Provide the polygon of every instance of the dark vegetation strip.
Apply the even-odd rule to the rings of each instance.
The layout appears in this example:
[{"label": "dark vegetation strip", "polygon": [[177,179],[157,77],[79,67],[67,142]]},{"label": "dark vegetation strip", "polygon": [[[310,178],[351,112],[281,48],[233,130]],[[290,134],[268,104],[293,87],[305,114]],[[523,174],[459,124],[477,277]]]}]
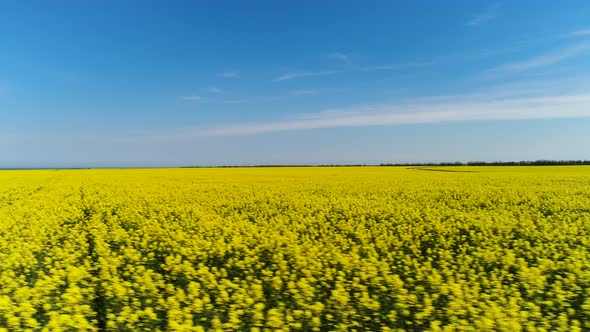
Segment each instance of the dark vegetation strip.
[{"label": "dark vegetation strip", "polygon": [[0,167],[0,171],[7,170],[80,170],[103,169],[147,169],[170,168],[254,168],[277,167],[359,167],[368,166],[372,167],[377,166],[405,166],[407,167],[414,166],[418,167],[423,166],[563,166],[586,165],[590,165],[590,160],[539,160],[535,161],[511,161],[481,162],[477,161],[465,162],[452,162],[430,163],[392,163],[370,164],[302,164],[297,165],[281,164],[255,165],[197,165],[170,167],[171,166],[151,167],[90,167],[80,168],[74,167],[46,168],[42,167],[38,168],[6,168]]},{"label": "dark vegetation strip", "polygon": [[590,160],[538,160],[536,161],[505,161],[485,162],[481,161],[461,162],[451,162],[429,163],[401,163],[381,164],[378,166],[414,166],[418,167],[433,166],[565,166],[586,165],[590,165]]},{"label": "dark vegetation strip", "polygon": [[286,167],[360,167],[367,166],[371,167],[378,166],[403,166],[407,167],[444,166],[563,166],[586,165],[590,165],[590,160],[539,160],[535,161],[510,161],[504,162],[500,161],[490,162],[473,161],[469,162],[451,162],[429,163],[392,163],[370,164],[326,164],[308,165],[304,164],[298,165],[279,164],[259,165],[229,165],[207,166],[183,166],[178,168],[245,168]]},{"label": "dark vegetation strip", "polygon": [[451,172],[470,173],[474,173],[478,171],[466,170],[453,170],[439,169],[427,168],[417,167],[413,167],[411,168],[407,168],[410,170],[417,170],[428,171],[447,172]]}]

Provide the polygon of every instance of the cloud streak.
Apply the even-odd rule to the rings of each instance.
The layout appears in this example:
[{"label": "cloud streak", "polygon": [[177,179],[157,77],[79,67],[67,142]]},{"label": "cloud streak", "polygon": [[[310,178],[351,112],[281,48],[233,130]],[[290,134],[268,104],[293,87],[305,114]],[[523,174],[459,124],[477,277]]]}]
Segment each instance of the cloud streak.
[{"label": "cloud streak", "polygon": [[502,72],[506,73],[515,72],[520,72],[538,68],[555,64],[580,55],[589,51],[590,49],[590,43],[579,43],[579,44],[560,50],[539,55],[522,61],[504,64],[488,71],[493,72]]},{"label": "cloud streak", "polygon": [[336,60],[341,62],[350,63],[351,59],[349,54],[340,52],[334,52],[326,54],[326,58],[327,57],[331,59]]},{"label": "cloud streak", "polygon": [[571,35],[576,36],[590,36],[590,29],[581,29],[583,30],[578,30],[571,33]]},{"label": "cloud streak", "polygon": [[470,20],[467,23],[468,26],[478,26],[488,22],[494,19],[498,16],[499,6],[500,8],[499,4],[495,4],[491,6],[490,6],[481,13],[475,16]]},{"label": "cloud streak", "polygon": [[361,66],[354,69],[361,71],[375,71],[396,70],[400,70],[404,69],[420,67],[432,65],[436,62],[433,61],[427,62],[406,63],[394,64],[375,65],[369,66]]},{"label": "cloud streak", "polygon": [[222,103],[227,104],[238,104],[245,103],[248,101],[244,99],[229,99],[227,100],[223,100]]},{"label": "cloud streak", "polygon": [[299,96],[304,95],[312,95],[317,93],[317,91],[315,90],[307,89],[303,89],[301,90],[292,90],[290,93],[293,95]]},{"label": "cloud streak", "polygon": [[215,86],[209,86],[208,88],[208,92],[218,94],[223,93],[224,91],[220,89]]},{"label": "cloud streak", "polygon": [[184,96],[180,97],[181,100],[189,102],[193,102],[201,100],[201,98],[200,96],[192,95],[190,96]]},{"label": "cloud streak", "polygon": [[284,74],[275,78],[274,81],[283,81],[306,77],[317,76],[323,76],[336,74],[342,72],[341,70],[330,70],[326,71],[318,71],[296,72],[292,72]]},{"label": "cloud streak", "polygon": [[351,72],[395,70],[401,70],[411,68],[426,66],[434,64],[434,62],[429,62],[406,63],[394,64],[373,65],[359,66],[351,66],[345,69],[336,70],[316,71],[292,72],[284,74],[275,78],[273,81],[278,82],[307,77],[332,75],[347,72]]},{"label": "cloud streak", "polygon": [[570,118],[590,117],[590,90],[576,94],[541,95],[505,97],[483,96],[477,94],[426,99],[419,99],[398,103],[330,110],[313,113],[296,118],[270,122],[235,124],[197,130],[183,130],[175,132],[171,136],[177,138],[240,136],[326,128],[421,124],[473,121],[512,120]]},{"label": "cloud streak", "polygon": [[239,77],[239,73],[235,71],[229,70],[224,70],[224,71],[218,74],[218,76],[225,78],[235,78]]}]

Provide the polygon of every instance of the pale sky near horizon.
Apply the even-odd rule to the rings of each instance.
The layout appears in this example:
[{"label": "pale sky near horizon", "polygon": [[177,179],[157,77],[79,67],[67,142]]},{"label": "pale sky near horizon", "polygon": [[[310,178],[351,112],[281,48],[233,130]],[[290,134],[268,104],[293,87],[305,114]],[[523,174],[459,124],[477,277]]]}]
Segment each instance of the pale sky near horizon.
[{"label": "pale sky near horizon", "polygon": [[0,167],[93,167],[288,164],[321,164],[566,159],[590,159],[590,1],[321,1],[88,1],[60,0],[52,1],[6,0],[0,2]]}]

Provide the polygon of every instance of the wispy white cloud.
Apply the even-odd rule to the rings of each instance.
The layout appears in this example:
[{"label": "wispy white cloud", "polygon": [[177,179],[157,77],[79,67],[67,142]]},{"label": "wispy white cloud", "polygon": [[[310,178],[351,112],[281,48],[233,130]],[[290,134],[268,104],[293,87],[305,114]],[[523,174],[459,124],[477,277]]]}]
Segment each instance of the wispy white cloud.
[{"label": "wispy white cloud", "polygon": [[478,26],[482,24],[486,23],[494,19],[498,16],[500,7],[497,3],[488,7],[482,12],[478,14],[469,20],[467,23],[468,26]]},{"label": "wispy white cloud", "polygon": [[275,78],[274,81],[284,81],[299,78],[315,76],[323,76],[336,74],[342,72],[341,70],[329,70],[325,71],[316,71],[296,72],[292,72],[281,75]]},{"label": "wispy white cloud", "polygon": [[218,74],[218,76],[225,78],[235,78],[239,77],[239,73],[235,71],[229,70],[224,70],[224,71]]},{"label": "wispy white cloud", "polygon": [[411,68],[420,67],[426,66],[434,64],[434,61],[427,62],[406,63],[392,64],[375,65],[361,66],[354,68],[360,71],[370,71],[393,70],[399,70]]},{"label": "wispy white cloud", "polygon": [[489,101],[494,102],[502,100],[509,100],[530,98],[534,98],[543,96],[577,94],[582,94],[587,90],[583,88],[590,85],[590,80],[583,77],[569,77],[558,79],[529,79],[488,87],[484,90],[465,94],[421,97],[413,100],[416,102],[440,102],[463,101],[479,102],[484,103]]},{"label": "wispy white cloud", "polygon": [[590,36],[590,29],[580,29],[582,30],[573,31],[571,34],[571,35],[576,36]]},{"label": "wispy white cloud", "polygon": [[224,91],[215,86],[210,86],[209,85],[208,90],[210,93],[214,93],[219,94],[224,92]]},{"label": "wispy white cloud", "polygon": [[547,95],[539,92],[524,90],[521,94],[508,95],[500,89],[498,93],[480,94],[471,94],[425,98],[418,98],[401,102],[376,105],[369,105],[340,109],[326,110],[314,113],[309,113],[293,118],[269,122],[235,124],[203,129],[180,130],[168,136],[176,138],[252,135],[277,132],[342,127],[356,127],[454,122],[475,121],[574,118],[590,117],[590,89],[576,93]]},{"label": "wispy white cloud", "polygon": [[248,101],[244,99],[229,99],[227,100],[223,100],[222,103],[229,104],[236,104],[245,103]]},{"label": "wispy white cloud", "polygon": [[293,95],[312,95],[317,93],[317,91],[316,90],[308,89],[302,89],[300,90],[294,90],[290,92]]},{"label": "wispy white cloud", "polygon": [[364,66],[350,66],[344,69],[334,70],[316,71],[312,71],[290,72],[282,75],[275,78],[274,81],[283,81],[307,77],[331,75],[348,72],[371,71],[401,70],[411,68],[426,66],[434,64],[434,60],[430,62],[402,63],[396,64],[362,65]]},{"label": "wispy white cloud", "polygon": [[555,51],[543,54],[518,62],[508,63],[492,69],[488,72],[519,72],[552,65],[577,56],[590,51],[590,43],[579,43],[579,44]]},{"label": "wispy white cloud", "polygon": [[183,96],[179,98],[184,101],[193,102],[201,100],[201,96],[191,95],[189,96]]},{"label": "wispy white cloud", "polygon": [[342,62],[349,63],[350,63],[351,59],[351,55],[346,53],[338,52],[333,52],[331,53],[327,53],[326,56],[328,58]]}]

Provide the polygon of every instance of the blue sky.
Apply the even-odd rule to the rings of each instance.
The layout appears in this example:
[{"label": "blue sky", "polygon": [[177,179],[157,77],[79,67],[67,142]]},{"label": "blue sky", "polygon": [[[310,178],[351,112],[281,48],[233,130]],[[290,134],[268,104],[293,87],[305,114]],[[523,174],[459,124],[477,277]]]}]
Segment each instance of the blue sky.
[{"label": "blue sky", "polygon": [[0,2],[0,167],[173,166],[192,165],[346,163],[563,159],[590,159],[590,2],[586,1],[281,1],[46,1],[8,0]]}]

